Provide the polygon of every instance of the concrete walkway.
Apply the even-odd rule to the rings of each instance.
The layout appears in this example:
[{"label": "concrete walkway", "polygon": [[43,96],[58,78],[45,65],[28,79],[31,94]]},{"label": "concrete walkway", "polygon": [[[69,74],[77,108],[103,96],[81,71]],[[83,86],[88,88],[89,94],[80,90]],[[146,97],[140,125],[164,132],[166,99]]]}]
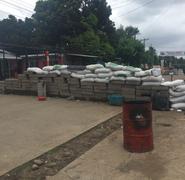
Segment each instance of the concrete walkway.
[{"label": "concrete walkway", "polygon": [[123,149],[122,144],[122,130],[119,130],[111,135],[92,149],[66,167],[54,177],[48,177],[47,180],[184,180],[185,174],[185,145],[184,141],[185,137],[185,116],[183,113],[169,112],[155,112],[153,120],[154,120],[155,149],[155,150],[149,153],[141,154],[135,154],[129,153]]},{"label": "concrete walkway", "polygon": [[35,97],[14,96],[12,95],[7,96],[2,94],[0,97],[0,158],[0,175],[1,175],[23,163],[28,161],[57,146],[65,142],[96,125],[121,112],[121,108],[117,107],[113,107],[108,105],[104,103],[100,103],[80,101],[70,101],[62,99],[50,98],[44,102],[38,102]]}]

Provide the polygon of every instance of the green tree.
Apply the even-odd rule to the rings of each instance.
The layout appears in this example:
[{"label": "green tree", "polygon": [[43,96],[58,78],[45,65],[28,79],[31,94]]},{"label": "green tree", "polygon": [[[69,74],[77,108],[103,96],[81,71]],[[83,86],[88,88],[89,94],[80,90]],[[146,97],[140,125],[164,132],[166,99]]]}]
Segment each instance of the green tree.
[{"label": "green tree", "polygon": [[151,67],[154,65],[159,65],[160,63],[159,64],[159,59],[157,55],[156,51],[153,47],[149,47],[149,48],[145,53],[145,59],[144,57],[145,61],[144,63],[148,64],[150,68]]},{"label": "green tree", "polygon": [[143,60],[144,54],[145,52],[143,44],[140,41],[135,39],[135,35],[139,32],[135,31],[135,33],[128,33],[128,29],[136,29],[132,27],[126,28],[124,29],[122,25],[118,30],[117,28],[116,35],[117,42],[116,53],[117,57],[119,57],[123,59],[123,63],[128,64],[126,65],[140,66]]},{"label": "green tree", "polygon": [[32,19],[28,18],[25,19],[25,21],[19,19],[19,20],[14,16],[13,15],[9,15],[8,18],[4,19],[1,21],[0,22],[0,37],[1,37],[0,41],[3,43],[7,43],[23,45],[28,45],[32,44],[32,36],[34,29],[34,27]]}]

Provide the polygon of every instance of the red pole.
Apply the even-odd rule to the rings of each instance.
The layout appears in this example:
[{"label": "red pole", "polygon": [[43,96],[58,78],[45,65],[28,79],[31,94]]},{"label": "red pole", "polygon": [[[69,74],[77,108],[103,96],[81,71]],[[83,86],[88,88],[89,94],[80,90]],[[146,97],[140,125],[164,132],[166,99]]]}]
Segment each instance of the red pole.
[{"label": "red pole", "polygon": [[47,64],[46,62],[47,66],[49,66],[50,62],[49,55],[49,51],[45,51],[46,60]]}]

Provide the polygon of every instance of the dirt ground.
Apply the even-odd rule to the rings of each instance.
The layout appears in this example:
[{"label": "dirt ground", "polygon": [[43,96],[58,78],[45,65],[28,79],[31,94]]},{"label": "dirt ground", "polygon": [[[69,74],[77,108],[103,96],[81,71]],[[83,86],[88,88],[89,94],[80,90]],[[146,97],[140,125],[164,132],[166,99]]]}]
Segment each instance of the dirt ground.
[{"label": "dirt ground", "polygon": [[71,139],[113,116],[117,115],[121,111],[121,107],[112,107],[105,103],[90,102],[82,101],[71,101],[59,98],[48,98],[48,100],[44,102],[38,102],[36,97],[19,96],[9,95],[1,95],[0,98],[0,145],[0,175],[1,175],[18,166],[52,149],[57,146],[62,144]]},{"label": "dirt ground", "polygon": [[155,147],[153,151],[148,153],[138,154],[130,153],[124,150],[122,144],[122,140],[123,138],[122,133],[122,129],[117,131],[101,142],[89,151],[73,162],[66,167],[55,176],[46,178],[49,180],[125,180],[184,180],[185,174],[185,145],[184,141],[185,137],[185,117],[184,113],[170,112],[154,112],[153,122],[154,132],[154,143]]},{"label": "dirt ground", "polygon": [[120,107],[114,107],[101,103],[78,101],[70,101],[62,99],[49,98],[47,102],[37,102],[35,98],[31,97],[13,96],[0,96],[0,105],[1,109],[0,118],[0,134],[1,138],[0,173],[13,169],[13,170],[0,177],[3,180],[98,180],[175,180],[184,180],[185,174],[185,145],[184,141],[185,137],[185,116],[184,112],[168,111],[153,111],[153,117],[154,145],[154,151],[141,154],[128,153],[123,147],[123,136],[121,124]]}]

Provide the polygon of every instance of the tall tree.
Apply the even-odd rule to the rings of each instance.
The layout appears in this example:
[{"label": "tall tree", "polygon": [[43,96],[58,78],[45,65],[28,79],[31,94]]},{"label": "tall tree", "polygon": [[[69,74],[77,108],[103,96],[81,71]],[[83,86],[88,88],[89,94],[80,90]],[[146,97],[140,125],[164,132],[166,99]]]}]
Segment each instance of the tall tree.
[{"label": "tall tree", "polygon": [[128,27],[124,29],[122,25],[121,27],[117,29],[116,34],[117,43],[116,52],[117,57],[121,57],[123,59],[123,63],[130,65],[139,66],[142,62],[144,55],[144,51],[145,53],[144,47],[142,43],[136,39],[135,40],[135,35],[139,32],[135,31],[133,32],[135,33],[130,33],[137,28],[131,27],[128,28]]},{"label": "tall tree", "polygon": [[159,59],[157,55],[156,50],[152,47],[150,45],[149,49],[145,52],[145,63],[146,63],[150,66],[148,67],[152,67],[154,65],[158,65],[159,63]]}]

